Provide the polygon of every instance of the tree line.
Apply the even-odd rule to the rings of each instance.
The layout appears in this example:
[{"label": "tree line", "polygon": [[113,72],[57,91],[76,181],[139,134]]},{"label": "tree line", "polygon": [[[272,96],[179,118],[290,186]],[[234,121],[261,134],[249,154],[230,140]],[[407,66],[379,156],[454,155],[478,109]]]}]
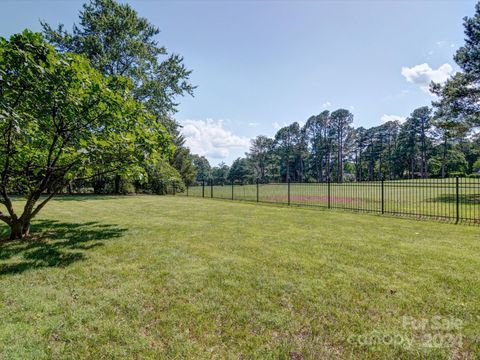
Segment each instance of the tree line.
[{"label": "tree line", "polygon": [[414,110],[404,123],[392,121],[370,128],[352,127],[353,115],[349,110],[324,111],[307,119],[302,127],[296,122],[278,130],[274,137],[258,136],[252,140],[250,150],[245,157],[235,160],[230,168],[223,163],[212,168],[205,158],[197,158],[194,163],[198,170],[197,180],[211,179],[218,184],[225,184],[233,181],[239,183],[250,183],[258,180],[262,182],[281,182],[370,181],[382,179],[397,179],[460,176],[475,174],[480,170],[480,139],[476,137],[466,137],[459,133],[453,136],[453,132],[446,133],[442,127],[442,123],[435,120],[429,107],[422,107]]}]

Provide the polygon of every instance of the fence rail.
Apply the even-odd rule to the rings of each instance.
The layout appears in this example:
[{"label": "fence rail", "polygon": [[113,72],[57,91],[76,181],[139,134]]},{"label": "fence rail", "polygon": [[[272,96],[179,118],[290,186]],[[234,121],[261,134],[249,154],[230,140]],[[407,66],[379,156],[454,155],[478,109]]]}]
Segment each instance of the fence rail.
[{"label": "fence rail", "polygon": [[221,185],[215,185],[211,182],[204,181],[199,185],[187,187],[185,191],[177,194],[198,197],[248,201],[341,209],[422,218],[429,218],[460,223],[467,223],[480,224],[480,178],[448,178],[441,179],[386,180],[382,181],[343,183],[326,182],[320,183],[260,183],[244,185],[237,184]]}]

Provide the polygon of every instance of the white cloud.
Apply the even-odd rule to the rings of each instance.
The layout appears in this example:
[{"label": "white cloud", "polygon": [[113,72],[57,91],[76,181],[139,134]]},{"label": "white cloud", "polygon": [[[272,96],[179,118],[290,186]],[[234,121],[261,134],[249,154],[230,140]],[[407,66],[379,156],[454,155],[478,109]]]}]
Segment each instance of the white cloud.
[{"label": "white cloud", "polygon": [[447,63],[443,64],[436,70],[431,68],[429,64],[424,63],[422,64],[416,65],[410,68],[408,67],[402,67],[401,74],[405,77],[408,82],[419,85],[424,92],[429,92],[429,85],[431,81],[438,83],[444,83],[453,73],[453,69],[451,65]]},{"label": "white cloud", "polygon": [[257,126],[260,124],[257,122],[251,122],[247,124],[250,126]]},{"label": "white cloud", "polygon": [[383,123],[385,123],[389,121],[397,121],[401,123],[403,123],[406,119],[406,117],[395,115],[390,115],[384,114],[383,116],[382,114],[381,121]]},{"label": "white cloud", "polygon": [[187,120],[182,122],[183,127],[182,132],[186,140],[186,145],[190,148],[193,153],[217,159],[223,159],[229,157],[231,149],[243,149],[247,150],[250,144],[250,140],[247,138],[238,136],[229,131],[224,128],[224,122],[221,120],[216,121],[211,119],[205,120]]},{"label": "white cloud", "polygon": [[322,107],[327,108],[331,106],[332,105],[330,101],[328,101],[324,103],[323,102]]}]

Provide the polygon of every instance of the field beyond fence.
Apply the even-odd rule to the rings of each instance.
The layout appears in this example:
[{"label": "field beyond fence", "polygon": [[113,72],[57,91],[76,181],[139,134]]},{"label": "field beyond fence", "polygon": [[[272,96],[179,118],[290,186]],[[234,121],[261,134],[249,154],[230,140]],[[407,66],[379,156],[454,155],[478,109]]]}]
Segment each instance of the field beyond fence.
[{"label": "field beyond fence", "polygon": [[429,218],[459,223],[480,224],[480,179],[474,178],[449,178],[441,179],[386,180],[382,181],[337,183],[332,182],[314,183],[260,183],[244,185],[237,184],[221,185],[214,185],[206,181],[202,182],[198,185],[188,187],[185,191],[177,195],[270,203],[318,207],[370,212],[374,213],[407,216],[419,218]]}]

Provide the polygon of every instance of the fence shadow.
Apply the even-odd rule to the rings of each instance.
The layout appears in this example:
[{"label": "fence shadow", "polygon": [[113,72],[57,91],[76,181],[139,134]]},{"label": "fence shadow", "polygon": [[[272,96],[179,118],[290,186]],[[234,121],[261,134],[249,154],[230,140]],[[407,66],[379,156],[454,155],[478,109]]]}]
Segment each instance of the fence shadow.
[{"label": "fence shadow", "polygon": [[130,195],[114,195],[86,194],[59,194],[54,197],[53,200],[62,202],[62,201],[66,202],[81,201],[87,201],[108,200],[120,200]]},{"label": "fence shadow", "polygon": [[[65,267],[75,262],[85,259],[85,252],[95,247],[102,246],[104,241],[121,237],[127,229],[111,225],[94,222],[76,223],[69,223],[50,220],[44,220],[33,223],[31,229],[32,237],[26,240],[4,241],[0,242],[0,276],[16,274],[32,269],[51,267]],[[2,238],[6,236],[6,230],[4,230]]]}]

